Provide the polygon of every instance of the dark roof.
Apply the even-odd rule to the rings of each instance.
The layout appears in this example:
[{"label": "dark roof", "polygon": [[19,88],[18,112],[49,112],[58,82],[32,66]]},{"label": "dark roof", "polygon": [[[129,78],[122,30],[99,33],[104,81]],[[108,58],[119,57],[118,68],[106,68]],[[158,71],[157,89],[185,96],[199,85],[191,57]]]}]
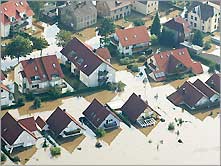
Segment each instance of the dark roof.
[{"label": "dark roof", "polygon": [[72,121],[81,128],[83,129],[83,127],[77,122],[75,118],[74,118],[64,110],[63,110],[59,107],[56,108],[56,109],[50,116],[46,121],[47,125],[48,123],[49,129],[50,129],[56,134],[54,135],[59,135],[69,124]]},{"label": "dark roof", "polygon": [[220,83],[221,74],[218,74],[214,73],[206,82],[206,84],[210,86],[212,88],[217,92],[220,93],[220,85],[221,81]]},{"label": "dark roof", "polygon": [[37,127],[35,122],[34,117],[30,117],[28,118],[20,119],[19,118],[18,123],[21,124],[30,131],[32,132],[37,131]]},{"label": "dark roof", "polygon": [[84,117],[85,116],[97,129],[107,117],[107,116],[111,114],[118,119],[115,115],[104,106],[96,99],[95,98],[92,102],[86,109],[83,113]]},{"label": "dark roof", "polygon": [[139,116],[143,113],[148,106],[149,105],[145,102],[138,96],[134,93],[133,93],[122,107],[121,110],[129,119],[130,120],[134,122],[136,121]]},{"label": "dark roof", "polygon": [[216,94],[218,94],[216,91],[211,88],[205,83],[198,79],[193,83],[193,85],[206,95],[206,96],[210,98],[211,97]]},{"label": "dark roof", "polygon": [[21,71],[22,76],[27,78],[30,83],[33,76],[39,76],[41,81],[53,80],[52,79],[52,75],[56,75],[60,77],[61,78],[65,77],[64,76],[57,58],[56,55],[52,55],[48,56],[45,56],[32,59],[24,60],[20,62],[24,68],[22,72]]},{"label": "dark roof", "polygon": [[103,62],[95,53],[86,46],[79,40],[75,37],[61,50],[61,53],[65,56],[80,70],[88,76],[100,66]]},{"label": "dark roof", "polygon": [[30,135],[36,139],[36,137],[32,134],[31,133],[31,132],[22,125],[20,124],[7,112],[1,119],[1,136],[3,139],[4,140],[10,145],[12,145],[17,139],[23,131],[27,131]]},{"label": "dark roof", "polygon": [[46,124],[46,123],[39,115],[35,121],[40,128],[42,129]]}]

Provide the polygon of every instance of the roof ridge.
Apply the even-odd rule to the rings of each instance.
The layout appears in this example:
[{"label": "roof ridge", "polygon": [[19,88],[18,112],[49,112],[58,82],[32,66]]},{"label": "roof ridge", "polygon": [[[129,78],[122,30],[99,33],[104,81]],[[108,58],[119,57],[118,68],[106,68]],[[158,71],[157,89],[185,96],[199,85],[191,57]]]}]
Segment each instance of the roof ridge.
[{"label": "roof ridge", "polygon": [[204,82],[202,81],[198,78],[193,84],[197,81],[201,81],[199,82],[203,83],[203,85],[207,87],[207,88],[211,90],[215,93],[218,94],[218,92],[217,92]]},{"label": "roof ridge", "polygon": [[192,85],[194,84],[189,81],[187,81],[190,86],[191,86],[200,93],[202,93],[200,94],[204,96],[205,97],[209,97],[205,95],[207,94],[205,94],[194,85]]}]

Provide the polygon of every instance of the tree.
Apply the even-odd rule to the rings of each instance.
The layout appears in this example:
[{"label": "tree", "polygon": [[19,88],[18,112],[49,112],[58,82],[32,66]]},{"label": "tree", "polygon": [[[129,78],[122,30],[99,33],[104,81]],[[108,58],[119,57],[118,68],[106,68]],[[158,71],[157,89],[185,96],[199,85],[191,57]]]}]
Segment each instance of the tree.
[{"label": "tree", "polygon": [[5,154],[3,153],[1,153],[1,162],[7,161],[5,160],[7,159]]},{"label": "tree", "polygon": [[160,37],[160,43],[163,45],[167,46],[174,47],[174,46],[176,43],[175,39],[174,41],[175,37],[175,33],[171,30],[165,27],[164,26]]},{"label": "tree", "polygon": [[49,95],[52,99],[56,99],[60,97],[62,93],[61,92],[60,88],[56,87],[51,87],[53,88],[50,88],[48,93]]},{"label": "tree", "polygon": [[41,99],[38,97],[37,96],[34,100],[33,106],[36,110],[37,109],[41,107]]},{"label": "tree", "polygon": [[158,43],[158,37],[154,34],[152,35],[151,36],[151,44],[153,45],[157,45]]},{"label": "tree", "polygon": [[57,45],[58,43],[58,46],[62,46],[62,47],[66,46],[68,42],[72,39],[72,33],[69,31],[64,30],[60,30],[60,31],[56,36],[56,40],[58,41]]},{"label": "tree", "polygon": [[39,20],[41,13],[41,8],[44,6],[45,2],[41,1],[28,1],[28,3],[30,7],[33,11],[35,13],[34,17],[38,20]]},{"label": "tree", "polygon": [[33,49],[41,50],[40,55],[41,57],[42,53],[42,49],[47,48],[45,47],[49,46],[48,42],[43,38],[41,38],[33,37],[32,40],[33,45]]},{"label": "tree", "polygon": [[19,36],[17,36],[13,39],[12,40],[8,45],[6,45],[5,53],[6,55],[11,57],[11,59],[13,58],[17,58],[19,63],[19,58],[22,57],[26,56],[26,55],[31,53],[32,49],[32,45],[30,40],[21,36],[17,35]]},{"label": "tree", "polygon": [[160,37],[161,27],[160,21],[159,17],[158,12],[157,12],[153,21],[150,31],[152,35],[154,34],[159,38]]},{"label": "tree", "polygon": [[53,157],[61,154],[61,149],[58,147],[51,147],[50,150],[51,154]]},{"label": "tree", "polygon": [[209,68],[208,72],[210,73],[214,73],[216,68],[215,65],[216,64],[211,64],[210,66],[209,64]]},{"label": "tree", "polygon": [[112,34],[112,32],[113,34],[115,30],[115,26],[113,22],[109,19],[104,18],[102,21],[101,25],[95,30],[98,31],[98,35],[102,36],[101,41],[100,39],[102,45],[104,43],[105,46],[109,45],[108,42],[109,44],[109,39],[107,39],[108,35]]},{"label": "tree", "polygon": [[25,104],[25,100],[24,96],[20,96],[17,100],[17,105],[20,106],[24,106]]},{"label": "tree", "polygon": [[133,23],[134,26],[140,26],[145,25],[145,22],[141,19],[137,19],[139,20],[134,20]]},{"label": "tree", "polygon": [[170,124],[169,122],[168,129],[170,131],[174,131],[175,129],[174,123],[172,121]]},{"label": "tree", "polygon": [[203,45],[203,36],[201,31],[197,30],[196,30],[193,36],[192,44],[197,45],[202,47]]},{"label": "tree", "polygon": [[103,137],[106,133],[104,129],[100,128],[96,130],[96,134],[97,138],[99,138]]},{"label": "tree", "polygon": [[212,41],[207,41],[206,43],[205,41],[204,48],[202,49],[207,50],[208,50],[212,47],[211,42]]}]

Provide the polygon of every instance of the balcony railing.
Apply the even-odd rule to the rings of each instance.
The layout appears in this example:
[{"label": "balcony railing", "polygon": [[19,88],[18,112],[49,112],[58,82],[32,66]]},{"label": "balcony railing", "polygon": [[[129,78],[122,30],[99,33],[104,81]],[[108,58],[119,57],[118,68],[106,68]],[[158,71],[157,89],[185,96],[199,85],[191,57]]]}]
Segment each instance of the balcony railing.
[{"label": "balcony railing", "polygon": [[106,129],[111,128],[117,127],[117,123],[115,122],[111,122],[113,123],[104,124],[104,126]]},{"label": "balcony railing", "polygon": [[67,136],[71,135],[80,134],[81,133],[81,129],[75,129],[77,130],[69,131],[70,132],[64,131],[64,134]]}]

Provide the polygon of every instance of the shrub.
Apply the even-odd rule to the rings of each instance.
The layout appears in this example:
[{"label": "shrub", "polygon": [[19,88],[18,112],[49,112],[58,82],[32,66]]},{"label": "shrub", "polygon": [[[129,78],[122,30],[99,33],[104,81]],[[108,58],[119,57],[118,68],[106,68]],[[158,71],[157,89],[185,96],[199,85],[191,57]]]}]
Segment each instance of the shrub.
[{"label": "shrub", "polygon": [[212,46],[211,47],[211,43],[212,42],[209,41],[205,42],[203,50],[204,49],[205,50],[209,50]]},{"label": "shrub", "polygon": [[61,154],[61,149],[58,147],[51,147],[50,150],[52,156],[56,156]]},{"label": "shrub", "polygon": [[116,91],[116,89],[119,93],[120,92],[124,91],[125,86],[126,86],[123,82],[119,81],[118,83],[109,83],[111,82],[107,83],[107,89],[111,91]]},{"label": "shrub", "polygon": [[133,21],[133,25],[136,26],[140,26],[145,24],[145,23],[142,19],[138,19],[138,20]]},{"label": "shrub", "polygon": [[159,41],[158,42],[158,37],[154,34],[152,35],[151,36],[151,44],[153,45],[157,45]]},{"label": "shrub", "polygon": [[3,153],[1,153],[1,162],[7,161],[5,160],[7,159],[5,154]]},{"label": "shrub", "polygon": [[215,72],[216,67],[213,63],[212,65],[209,65],[209,69],[208,72],[211,73]]},{"label": "shrub", "polygon": [[37,109],[41,107],[41,99],[38,97],[36,97],[34,101],[33,106],[36,110]]},{"label": "shrub", "polygon": [[145,55],[142,55],[138,58],[138,62],[144,62],[146,60],[146,56]]},{"label": "shrub", "polygon": [[119,81],[117,84],[117,91],[120,92],[124,91],[125,86],[126,86],[123,82]]},{"label": "shrub", "polygon": [[132,64],[128,64],[127,66],[128,70],[129,68],[130,70],[133,65]]},{"label": "shrub", "polygon": [[131,68],[131,71],[134,72],[139,72],[139,69],[137,64],[133,64]]},{"label": "shrub", "polygon": [[25,96],[27,100],[33,100],[34,98],[34,94],[31,92],[29,93]]},{"label": "shrub", "polygon": [[17,101],[17,105],[20,106],[24,106],[25,104],[25,100],[24,96],[19,96],[21,97],[18,97]]},{"label": "shrub", "polygon": [[106,133],[107,132],[103,129],[101,128],[96,130],[96,134],[97,138],[99,138],[103,137]]},{"label": "shrub", "polygon": [[129,58],[130,57],[127,57],[120,59],[120,64],[123,65],[127,65],[131,62]]},{"label": "shrub", "polygon": [[169,122],[168,129],[169,131],[173,131],[175,128],[174,123],[172,121],[170,124]]},{"label": "shrub", "polygon": [[52,99],[56,99],[60,97],[61,95],[61,90],[57,87],[52,87],[52,89],[51,87],[48,93],[49,95]]},{"label": "shrub", "polygon": [[107,83],[107,89],[111,91],[116,91],[117,89],[116,83],[109,83],[111,82]]},{"label": "shrub", "polygon": [[12,161],[15,162],[15,163],[20,161],[20,158],[18,156],[14,156],[16,157],[12,158]]}]

